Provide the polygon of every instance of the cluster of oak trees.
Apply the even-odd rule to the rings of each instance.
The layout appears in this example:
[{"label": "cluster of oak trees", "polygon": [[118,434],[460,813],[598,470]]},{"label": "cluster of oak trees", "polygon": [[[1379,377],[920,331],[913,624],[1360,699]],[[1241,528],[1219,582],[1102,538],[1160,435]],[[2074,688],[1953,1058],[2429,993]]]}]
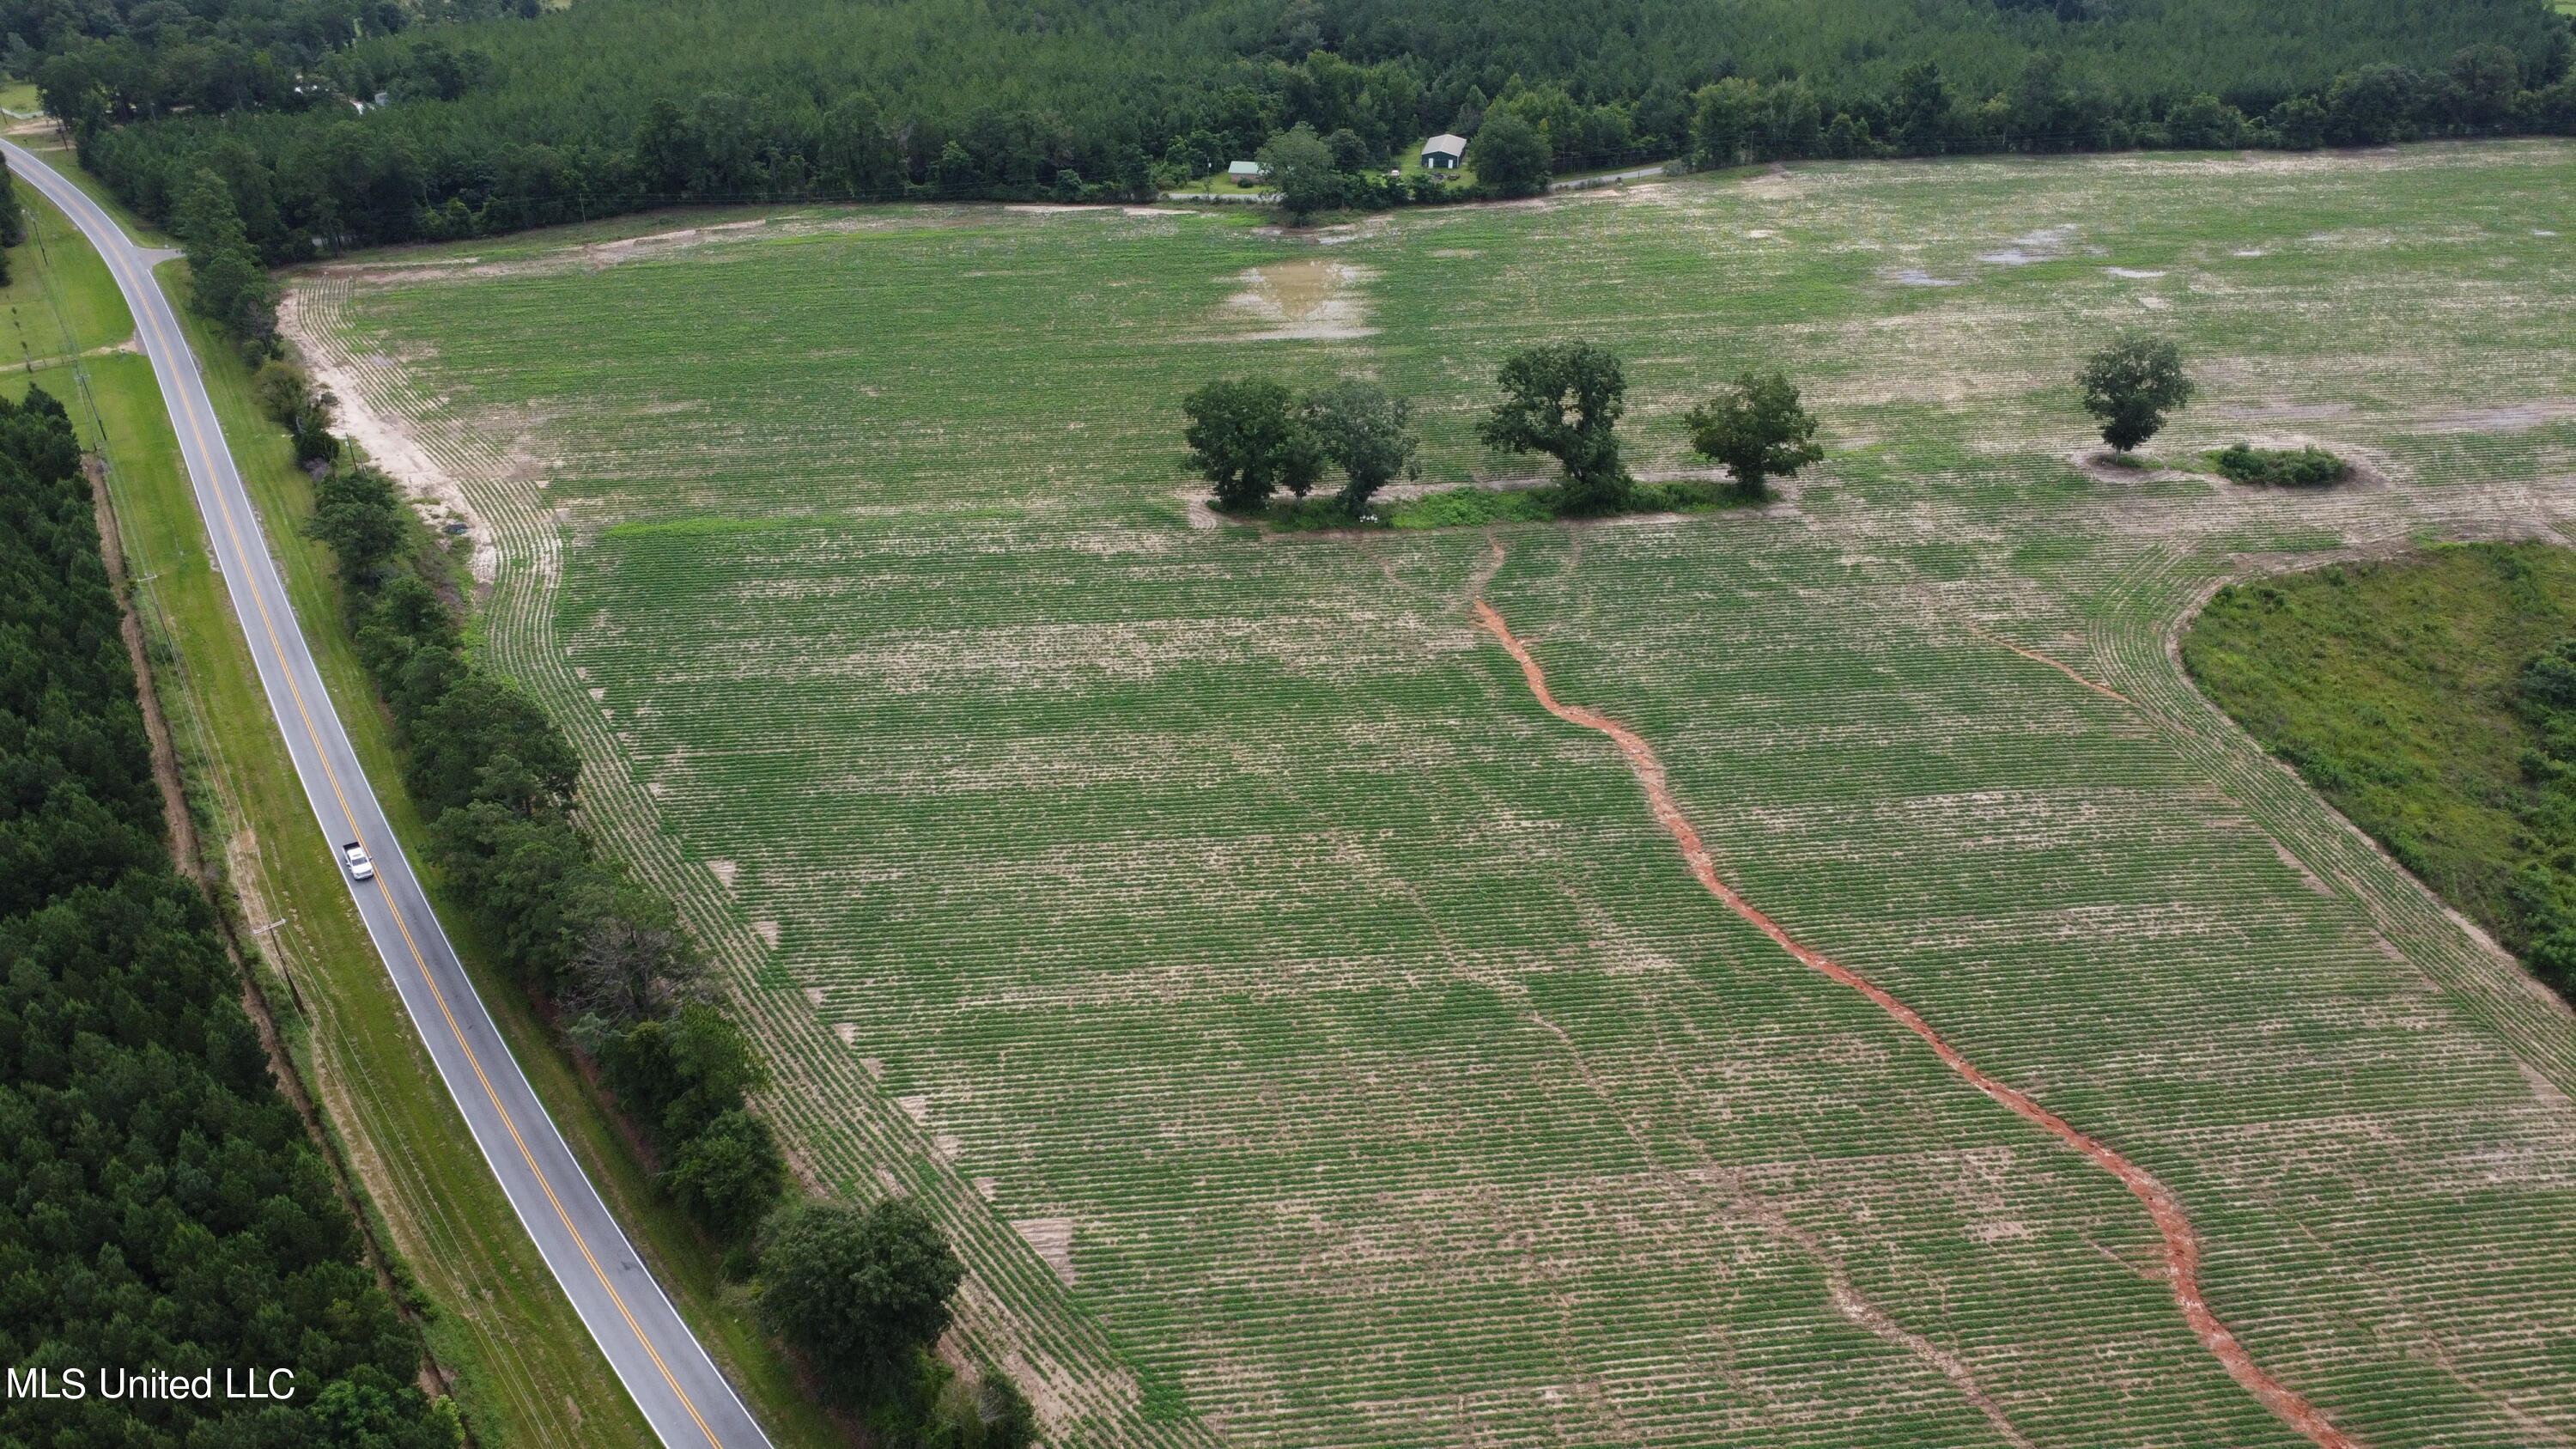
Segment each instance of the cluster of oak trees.
[{"label": "cluster of oak trees", "polygon": [[1213,485],[1217,507],[1237,512],[1258,510],[1279,490],[1303,500],[1329,468],[1340,468],[1344,481],[1337,497],[1354,518],[1363,515],[1375,494],[1396,476],[1418,471],[1413,459],[1420,443],[1411,425],[1411,404],[1371,382],[1345,378],[1301,397],[1274,379],[1245,377],[1213,381],[1193,391],[1183,402],[1194,463]]},{"label": "cluster of oak trees", "polygon": [[253,1365],[292,1372],[288,1401],[105,1398],[94,1383],[81,1398],[0,1397],[0,1444],[456,1449],[462,1434],[452,1407],[415,1389],[421,1344],[362,1258],[358,1225],[294,1107],[278,1092],[208,898],[172,867],[143,722],[76,438],[59,402],[31,387],[22,401],[0,398],[0,1359],[19,1375],[44,1370],[59,1391],[65,1370],[120,1366],[185,1374]]},{"label": "cluster of oak trees", "polygon": [[[1420,476],[1410,404],[1375,383],[1345,379],[1301,396],[1274,379],[1241,376],[1204,383],[1181,400],[1191,467],[1212,485],[1214,506],[1230,513],[1260,513],[1281,490],[1303,501],[1330,469],[1341,469],[1340,508],[1355,522],[1378,522],[1370,501],[1392,478]],[[1502,398],[1475,426],[1478,439],[1496,451],[1554,457],[1563,473],[1549,501],[1559,517],[1617,513],[1639,502],[1638,486],[1622,460],[1617,427],[1626,410],[1626,378],[1618,356],[1595,344],[1580,341],[1532,347],[1510,354],[1496,375]],[[1824,457],[1816,420],[1803,406],[1799,389],[1779,371],[1750,371],[1681,418],[1695,454],[1724,468],[1739,495],[1761,497],[1772,478],[1788,477]],[[2086,358],[2075,379],[2082,405],[2116,453],[2126,455],[2161,431],[2168,413],[2187,405],[2196,390],[2174,341],[2127,333]],[[2329,453],[2271,455],[2238,447],[2241,481],[2311,485],[2342,477],[2345,465]]]},{"label": "cluster of oak trees", "polygon": [[[1259,512],[1281,490],[1302,501],[1330,467],[1339,467],[1344,479],[1337,501],[1354,521],[1377,521],[1367,508],[1378,491],[1399,474],[1419,476],[1410,404],[1373,383],[1345,379],[1301,397],[1276,380],[1249,377],[1214,380],[1182,399],[1191,466],[1213,485],[1215,507],[1236,513]],[[1513,353],[1496,374],[1503,397],[1477,425],[1478,439],[1497,451],[1552,456],[1564,474],[1550,501],[1559,515],[1614,514],[1636,501],[1636,484],[1622,460],[1616,428],[1626,409],[1624,369],[1616,355],[1588,341],[1538,346]],[[1773,477],[1788,477],[1823,456],[1815,419],[1803,408],[1797,388],[1779,372],[1747,372],[1725,393],[1693,409],[1683,420],[1696,453],[1725,467],[1740,494],[1759,498]]]}]

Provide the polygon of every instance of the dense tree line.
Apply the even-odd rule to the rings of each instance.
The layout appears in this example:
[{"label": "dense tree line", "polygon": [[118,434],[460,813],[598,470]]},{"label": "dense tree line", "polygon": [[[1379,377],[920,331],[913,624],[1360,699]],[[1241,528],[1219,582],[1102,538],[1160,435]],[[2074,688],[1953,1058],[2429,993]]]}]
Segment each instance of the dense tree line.
[{"label": "dense tree line", "polygon": [[[767,1123],[745,1110],[746,1097],[764,1084],[763,1068],[741,1028],[721,1008],[702,959],[667,900],[602,853],[576,817],[580,760],[570,741],[531,697],[471,658],[435,549],[392,480],[372,466],[330,464],[339,447],[317,445],[315,507],[306,529],[334,551],[357,649],[395,720],[409,787],[434,824],[430,843],[436,858],[523,988],[554,1011],[660,1159],[660,1184],[716,1239],[742,1247],[785,1190],[785,1163]],[[271,362],[256,383],[260,399],[301,439],[328,434],[329,402],[285,362]]]},{"label": "dense tree line", "polygon": [[596,0],[531,17],[517,0],[278,0],[242,7],[211,0],[0,0],[11,56],[79,135],[84,161],[150,218],[169,219],[202,171],[224,179],[249,243],[273,263],[345,246],[513,230],[683,200],[938,197],[1097,199],[1135,196],[1244,158],[1302,126],[1322,147],[1345,204],[1390,206],[1455,194],[1429,180],[1385,175],[1420,136],[1510,118],[1485,146],[1502,190],[1529,189],[1532,150],[1556,169],[1601,162],[2179,146],[2342,144],[2507,129],[2576,132],[2569,21],[2532,0],[2468,0],[2435,8],[2393,0],[2192,0],[2147,8],[2081,0],[1819,0],[1596,0],[1577,6],[1497,7],[1460,0],[1122,0],[1072,7],[905,0],[854,8],[806,0]]},{"label": "dense tree line", "polygon": [[[0,1444],[196,1449],[454,1449],[462,1435],[451,1407],[412,1388],[420,1347],[361,1258],[357,1227],[297,1114],[276,1089],[206,900],[170,864],[143,725],[74,436],[59,403],[31,388],[23,403],[0,399],[0,1359],[18,1370],[82,1371],[89,1391],[79,1399],[0,1398]],[[255,1366],[293,1371],[291,1400],[106,1399],[99,1368],[191,1374]]]},{"label": "dense tree line", "polygon": [[26,234],[24,209],[16,193],[14,176],[8,169],[5,158],[0,158],[0,286],[9,285],[13,267],[7,250],[22,245]]},{"label": "dense tree line", "polygon": [[200,169],[184,180],[173,208],[170,229],[182,239],[188,260],[191,308],[225,325],[254,354],[264,355],[274,349],[277,288],[250,242],[229,187],[212,171]]},{"label": "dense tree line", "polygon": [[453,100],[473,84],[490,82],[495,72],[490,55],[469,49],[459,53],[435,35],[352,50],[353,40],[398,37],[421,23],[536,13],[534,0],[204,0],[0,0],[0,62],[20,78],[43,79],[69,122],[92,124],[251,110],[296,112],[385,95]]},{"label": "dense tree line", "polygon": [[2564,31],[2528,64],[2508,48],[2489,42],[2465,47],[2428,70],[2378,62],[2338,75],[2327,85],[2251,111],[2208,90],[2195,91],[2158,111],[2132,105],[2098,79],[2074,70],[2054,51],[2033,52],[2012,85],[1980,98],[1927,61],[1905,69],[1892,92],[1832,103],[1803,80],[1769,83],[1731,76],[1693,95],[1690,159],[1703,166],[1788,158],[2114,150],[2132,148],[2224,149],[2248,146],[2294,150],[2510,131],[2576,134],[2576,79],[2570,79]]}]

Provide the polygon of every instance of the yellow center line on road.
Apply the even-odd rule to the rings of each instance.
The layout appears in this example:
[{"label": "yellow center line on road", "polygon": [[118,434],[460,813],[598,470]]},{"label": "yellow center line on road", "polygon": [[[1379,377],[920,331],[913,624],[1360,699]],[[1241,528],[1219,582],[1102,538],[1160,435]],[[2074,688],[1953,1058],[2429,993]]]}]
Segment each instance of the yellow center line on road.
[{"label": "yellow center line on road", "polygon": [[[430,970],[398,904],[389,895],[384,899],[421,979],[434,998],[457,1046],[464,1052],[478,1082],[553,1209],[638,1342],[713,1449],[724,1448],[645,1333],[566,1210],[493,1085]],[[253,576],[245,581],[301,723],[342,815],[363,849],[364,839],[295,676],[278,629]],[[157,348],[177,368],[180,359],[194,356],[176,347],[150,309],[138,309],[137,327],[149,331]],[[223,487],[212,488],[229,539],[238,557],[251,558]],[[190,434],[209,463],[215,455],[195,409],[172,408],[174,418],[184,411]],[[128,258],[110,255],[106,258],[124,282],[131,276],[135,264]],[[146,273],[142,284],[158,287]]]}]

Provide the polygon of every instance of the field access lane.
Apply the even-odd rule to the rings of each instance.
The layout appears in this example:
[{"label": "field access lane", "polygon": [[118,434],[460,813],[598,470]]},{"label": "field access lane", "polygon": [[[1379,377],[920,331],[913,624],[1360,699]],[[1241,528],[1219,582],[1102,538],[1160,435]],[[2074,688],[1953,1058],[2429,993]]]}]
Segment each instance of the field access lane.
[{"label": "field access lane", "polygon": [[224,439],[195,357],[151,268],[169,254],[137,247],[90,197],[23,147],[0,141],[11,169],[65,213],[105,259],[131,310],[164,397],[218,566],[326,844],[361,841],[377,865],[373,882],[345,881],[431,1058],[523,1226],[649,1423],[668,1449],[767,1449],[768,1439],[650,1274],[568,1148],[509,1051],[435,917],[336,717]]}]

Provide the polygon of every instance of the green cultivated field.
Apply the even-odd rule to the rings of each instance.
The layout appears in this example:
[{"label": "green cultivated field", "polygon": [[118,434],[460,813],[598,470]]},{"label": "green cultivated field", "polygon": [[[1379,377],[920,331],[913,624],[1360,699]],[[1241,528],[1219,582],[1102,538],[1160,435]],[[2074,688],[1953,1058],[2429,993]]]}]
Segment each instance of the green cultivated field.
[{"label": "green cultivated field", "polygon": [[[1699,889],[1609,742],[1549,717],[1466,609],[1480,592],[1532,643],[1562,699],[1603,708],[1653,740],[1722,873],[1795,934],[1902,995],[1976,1062],[2161,1176],[2200,1229],[2208,1300],[2264,1366],[2369,1445],[2523,1445],[2576,1433],[2576,1025],[2191,690],[2168,650],[2173,629],[2225,577],[2436,536],[2552,536],[2576,505],[2576,237],[2562,236],[2576,146],[2528,143],[2333,156],[1822,166],[1372,222],[1317,248],[1227,216],[954,208],[691,215],[381,259],[305,278],[295,319],[310,348],[459,487],[493,542],[485,641],[584,741],[595,813],[726,960],[779,1068],[773,1111],[814,1176],[845,1191],[921,1193],[969,1254],[968,1336],[1021,1373],[1065,1444],[2288,1445],[2304,1442],[2228,1378],[2182,1323],[2145,1212],[2106,1173],[1971,1090],[1872,1005],[1785,956]],[[1187,506],[1175,399],[1220,371],[1369,372],[1420,403],[1429,487],[1530,472],[1469,440],[1506,349],[1571,336],[1612,344],[1631,364],[1630,455],[1643,472],[1683,470],[1678,414],[1744,365],[1788,365],[1826,421],[1833,457],[1774,508],[1582,526],[1265,537]],[[2328,492],[2246,490],[2189,472],[2086,473],[2069,374],[2098,336],[2134,324],[2181,337],[2205,392],[2154,450],[2178,462],[2230,441],[2322,442],[2367,466]]]}]

